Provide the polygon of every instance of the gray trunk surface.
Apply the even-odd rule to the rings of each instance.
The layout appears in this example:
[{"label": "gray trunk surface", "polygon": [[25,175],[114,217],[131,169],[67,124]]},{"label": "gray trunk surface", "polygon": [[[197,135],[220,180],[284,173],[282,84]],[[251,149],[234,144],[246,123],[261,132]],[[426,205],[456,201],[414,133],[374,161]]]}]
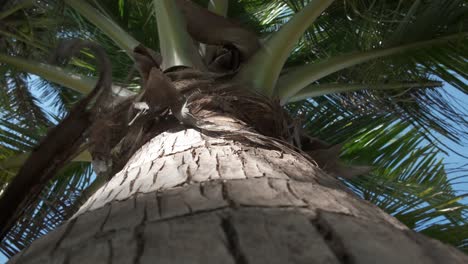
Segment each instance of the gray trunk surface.
[{"label": "gray trunk surface", "polygon": [[39,239],[12,259],[9,263],[171,263],[235,263],[239,264],[330,263],[425,263],[468,263],[468,257],[454,248],[414,232],[375,206],[358,198],[334,178],[328,175],[299,154],[250,146],[234,141],[206,136],[193,129],[177,131],[167,131],[155,137],[137,151],[122,170],[92,196],[72,218],[50,233]]}]

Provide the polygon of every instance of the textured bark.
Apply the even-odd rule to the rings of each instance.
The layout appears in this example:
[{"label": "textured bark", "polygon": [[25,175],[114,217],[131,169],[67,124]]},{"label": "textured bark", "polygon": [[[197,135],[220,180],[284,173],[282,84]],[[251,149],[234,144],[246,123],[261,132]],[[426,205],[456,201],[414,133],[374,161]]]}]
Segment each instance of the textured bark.
[{"label": "textured bark", "polygon": [[375,206],[356,197],[334,178],[326,174],[299,154],[252,146],[231,140],[209,137],[193,129],[166,131],[150,140],[134,154],[125,167],[87,201],[75,216],[52,232],[36,241],[28,248],[13,258],[10,263],[269,263],[451,263],[468,263],[468,258],[454,248],[415,233]]}]

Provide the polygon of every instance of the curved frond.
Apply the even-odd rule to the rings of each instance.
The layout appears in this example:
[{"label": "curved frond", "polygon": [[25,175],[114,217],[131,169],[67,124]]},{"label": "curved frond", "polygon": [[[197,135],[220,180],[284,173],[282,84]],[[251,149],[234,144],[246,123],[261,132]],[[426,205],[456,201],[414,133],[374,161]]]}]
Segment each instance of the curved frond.
[{"label": "curved frond", "polygon": [[[370,174],[345,182],[351,189],[363,198],[370,201],[396,217],[411,228],[419,231],[430,230],[442,239],[443,228],[459,229],[468,223],[468,208],[466,204],[467,190],[457,189],[452,179],[446,175],[449,167],[438,150],[426,140],[424,133],[410,123],[378,109],[366,111],[361,111],[357,108],[345,108],[339,102],[329,98],[319,97],[306,103],[289,106],[290,110],[301,115],[308,121],[304,127],[312,137],[318,137],[331,143],[344,143],[341,160],[351,165],[366,165],[374,168]],[[467,250],[465,238],[462,231],[458,236],[449,238],[443,241],[449,242],[463,250]],[[462,175],[457,181],[462,181],[467,177]]]},{"label": "curved frond", "polygon": [[85,17],[98,28],[101,30],[129,55],[131,58],[133,53],[134,48],[138,46],[139,42],[136,40],[129,34],[125,31],[116,23],[105,15],[101,13],[90,5],[85,2],[87,1],[82,1],[64,0],[68,5]]},{"label": "curved frond", "polygon": [[286,23],[282,26],[280,30],[272,34],[265,42],[258,53],[241,69],[240,78],[244,81],[250,83],[253,88],[268,96],[274,95],[277,79],[289,55],[296,45],[296,42],[299,40],[306,30],[322,13],[329,5],[333,3],[333,0],[312,0]]}]

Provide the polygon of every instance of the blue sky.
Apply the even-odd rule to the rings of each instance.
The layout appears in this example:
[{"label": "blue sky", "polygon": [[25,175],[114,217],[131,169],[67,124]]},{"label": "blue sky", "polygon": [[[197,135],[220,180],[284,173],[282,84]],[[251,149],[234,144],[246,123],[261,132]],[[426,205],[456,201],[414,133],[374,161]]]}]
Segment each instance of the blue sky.
[{"label": "blue sky", "polygon": [[[443,157],[446,164],[446,168],[462,168],[467,171],[453,172],[449,174],[449,178],[453,178],[463,176],[467,176],[467,178],[456,180],[454,185],[454,189],[468,193],[468,159],[461,156],[456,153],[468,156],[468,140],[466,139],[461,142],[461,144],[457,144],[449,140],[442,138],[442,142],[452,149],[458,153],[450,152],[447,154],[438,154]],[[445,85],[444,88],[448,93],[450,95],[457,99],[462,104],[468,109],[468,95],[461,92],[455,88],[449,85]],[[468,137],[468,131],[465,131],[466,136]],[[467,199],[465,199],[464,203],[468,203]],[[465,115],[468,115],[466,111]],[[456,126],[459,124],[453,124]],[[462,129],[464,127],[459,127]]]}]

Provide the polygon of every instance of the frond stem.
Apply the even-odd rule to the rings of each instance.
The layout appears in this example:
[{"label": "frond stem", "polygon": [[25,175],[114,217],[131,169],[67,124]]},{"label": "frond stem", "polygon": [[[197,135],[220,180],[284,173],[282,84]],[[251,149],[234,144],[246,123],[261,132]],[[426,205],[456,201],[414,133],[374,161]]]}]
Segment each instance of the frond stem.
[{"label": "frond stem", "polygon": [[14,66],[22,70],[39,76],[45,79],[50,81],[72,89],[83,94],[89,93],[93,88],[96,82],[96,80],[88,77],[79,75],[75,73],[68,71],[60,67],[28,60],[21,58],[7,55],[3,54],[0,54],[0,62],[6,63]]},{"label": "frond stem", "polygon": [[360,52],[355,52],[337,56],[321,62],[308,64],[294,68],[279,79],[277,87],[279,96],[283,104],[287,102],[288,99],[310,84],[326,76],[343,69],[375,59],[388,56],[402,53],[419,48],[424,48],[448,42],[454,40],[466,37],[468,33],[464,32],[464,33],[455,34],[435,39],[406,44],[394,47]]},{"label": "frond stem", "polygon": [[111,39],[121,48],[133,59],[133,49],[140,44],[139,42],[130,35],[124,30],[115,22],[84,1],[70,0],[65,0],[65,3],[83,16],[98,28]]},{"label": "frond stem", "polygon": [[256,90],[266,95],[272,96],[275,92],[275,86],[281,71],[289,55],[292,51],[296,44],[310,26],[334,0],[311,0],[300,12],[296,14],[277,32],[270,37],[260,51],[256,53],[242,69],[239,76],[240,80],[249,83]]},{"label": "frond stem", "polygon": [[337,83],[327,84],[312,84],[303,89],[294,96],[290,98],[289,102],[294,102],[306,99],[330,94],[337,93],[349,92],[366,89],[377,90],[388,90],[403,89],[429,87],[441,87],[443,83],[435,81],[430,82],[421,82],[423,83],[413,82],[404,83],[400,82],[381,84],[366,84],[362,83],[358,84],[341,84]]},{"label": "frond stem", "polygon": [[218,15],[226,17],[227,15],[229,3],[228,0],[210,0],[208,6],[208,10]]},{"label": "frond stem", "polygon": [[156,15],[161,54],[163,58],[162,68],[167,69],[174,66],[185,66],[200,69],[204,68],[201,58],[193,42],[186,29],[185,21],[174,0],[153,0],[153,3]]}]

